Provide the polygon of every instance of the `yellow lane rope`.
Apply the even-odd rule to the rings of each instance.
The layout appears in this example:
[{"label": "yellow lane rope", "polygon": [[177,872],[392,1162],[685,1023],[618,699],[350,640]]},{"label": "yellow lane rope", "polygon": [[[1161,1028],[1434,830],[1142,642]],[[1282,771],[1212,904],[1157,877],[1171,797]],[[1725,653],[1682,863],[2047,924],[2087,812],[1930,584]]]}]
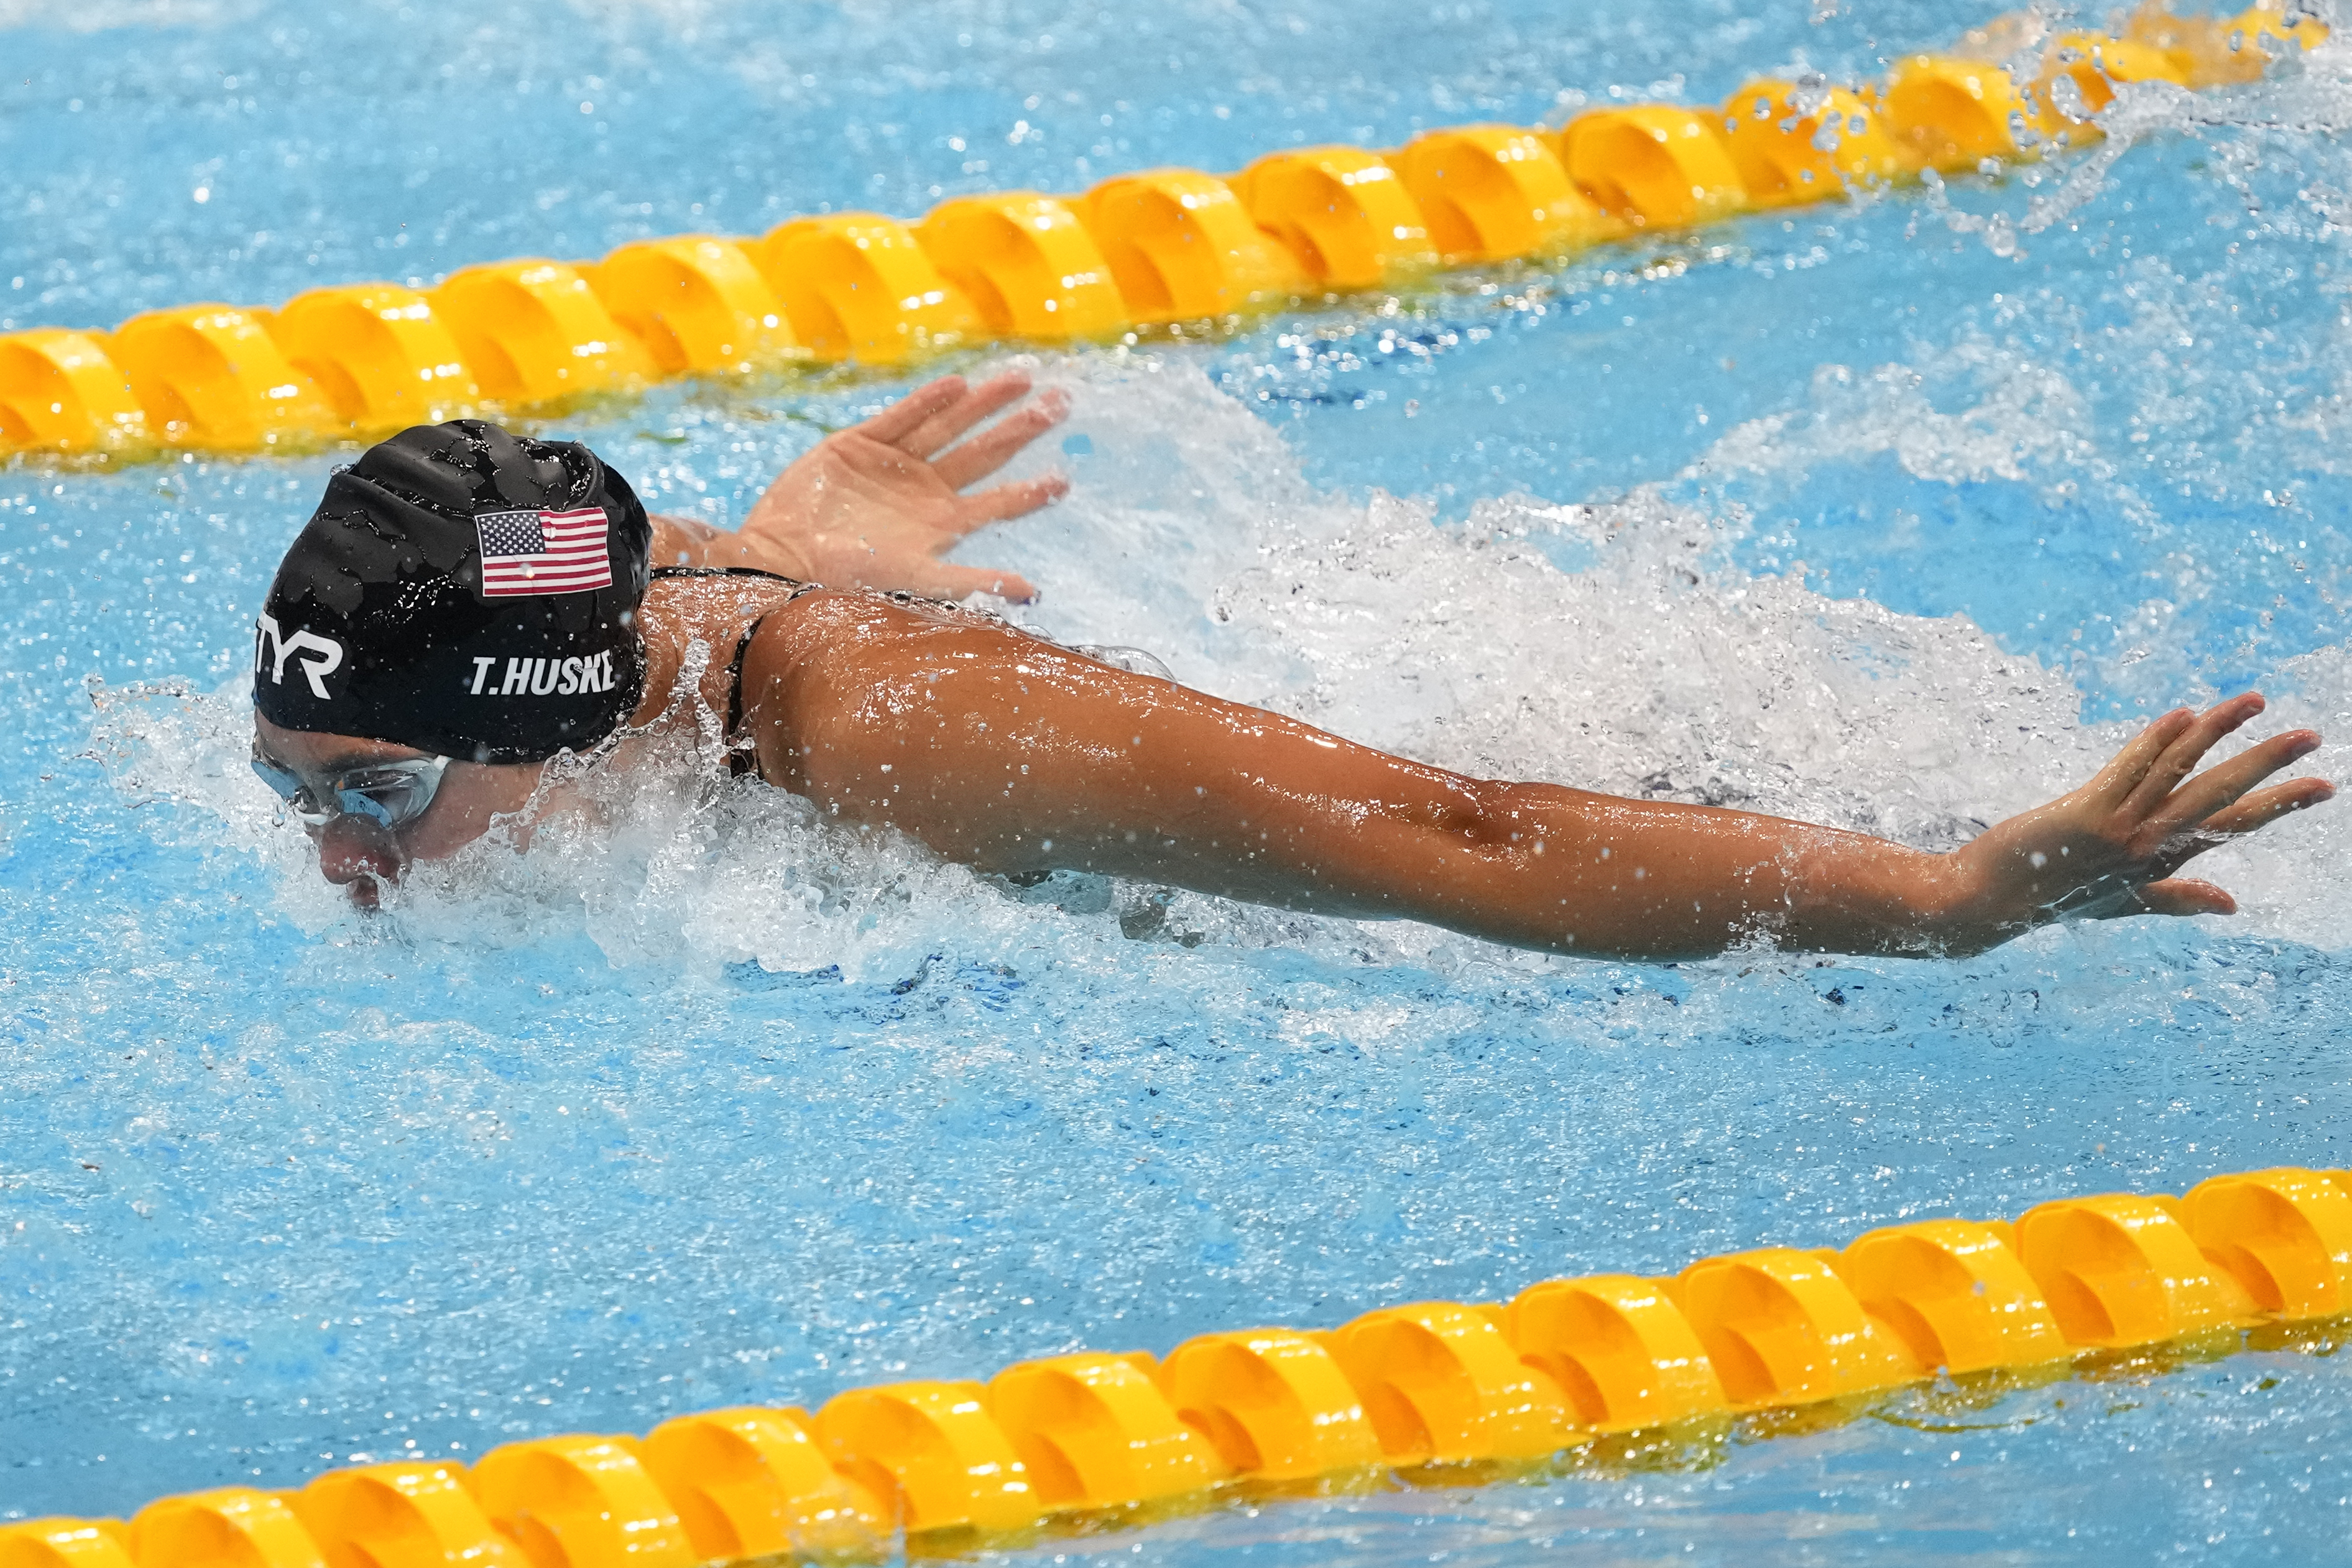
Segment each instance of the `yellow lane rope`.
[{"label": "yellow lane rope", "polygon": [[1274,1328],[1202,1334],[1167,1353],[1085,1352],[1018,1363],[981,1383],[931,1380],[846,1390],[816,1410],[740,1407],[675,1417],[644,1436],[568,1435],[508,1444],[467,1465],[421,1456],[329,1472],[291,1491],[236,1487],[164,1499],[121,1521],[51,1518],[0,1527],[0,1568],[677,1568],[787,1554],[850,1560],[969,1550],[1215,1505],[1221,1497],[1399,1479],[1458,1484],[1644,1434],[1664,1439],[1758,1412],[1844,1410],[1937,1375],[2009,1385],[2067,1374],[2069,1363],[2161,1347],[2210,1356],[2352,1312],[2352,1172],[2276,1169],[2209,1178],[2183,1196],[2112,1194],[2044,1202],[2011,1222],[1939,1219],[1874,1230],[1841,1250],[1770,1247],[1696,1261],[1670,1279],[1616,1275],[1539,1281],[1505,1305],[1429,1302],[1377,1310],[1328,1331]]},{"label": "yellow lane rope", "polygon": [[[292,1492],[236,1488],[158,1500],[130,1521],[48,1519],[0,1527],[0,1568],[675,1568],[785,1552],[877,1556],[898,1531],[919,1543],[1017,1538],[1062,1519],[1122,1514],[1256,1488],[1447,1466],[1537,1463],[1608,1437],[1866,1397],[1932,1376],[2061,1370],[2070,1358],[2184,1342],[2221,1351],[2252,1331],[2352,1313],[2352,1173],[2282,1170],[2210,1178],[2182,1198],[2116,1194],[2042,1204],[2013,1223],[1937,1220],[1874,1231],[1840,1252],[1770,1248],[1698,1261],[1669,1281],[1615,1275],[1537,1283],[1505,1306],[1424,1303],[1373,1311],[1335,1331],[1208,1333],[1168,1354],[1084,1352],[1013,1365],[987,1383],[919,1382],[843,1392],[816,1413],[743,1407],[672,1419],[645,1437],[567,1436],[503,1446],[470,1467],[424,1458],[331,1472]],[[1551,133],[1486,125],[1428,132],[1392,156],[1336,147],[1273,154],[1232,181],[1167,169],[1113,179],[1073,203],[1029,193],[951,199],[912,229],[871,214],[793,220],[754,243],[697,237],[632,243],[587,271],[537,260],[467,268],[425,296],[385,283],[316,290],[271,313],[210,305],[142,315],[110,335],[51,330],[0,338],[0,431],[19,447],[121,458],[176,447],[224,452],[370,433],[481,405],[526,406],[644,377],[749,369],[784,354],[888,363],[979,331],[1047,342],[1097,338],[1148,324],[1234,315],[1273,298],[1383,286],[1416,268],[1527,257],[1843,193],[1852,185],[2028,153],[2039,140],[2083,141],[2119,81],[2160,79],[2197,87],[2258,75],[2264,50],[2317,42],[2316,25],[2255,11],[2229,23],[2142,16],[2128,39],[2058,39],[2029,85],[1967,55],[1906,58],[1883,88],[1849,91],[1766,80],[1740,89],[1720,115],[1661,105],[1595,111]]]},{"label": "yellow lane rope", "polygon": [[[1392,153],[1330,145],[1271,153],[1231,178],[1168,167],[1117,176],[1076,197],[1016,192],[951,198],[914,224],[856,211],[792,219],[754,240],[698,235],[631,241],[593,264],[530,258],[465,268],[425,292],[383,281],[314,289],[274,310],[207,302],[145,312],[108,331],[47,327],[0,336],[0,449],[108,464],[173,456],[304,449],[465,415],[546,414],[585,394],[625,394],[667,377],[739,377],[794,362],[883,365],[977,342],[1084,342],[1394,287],[1442,267],[1559,258],[1583,247],[1686,230],[1747,211],[1840,198],[1853,191],[2094,140],[2119,83],[2160,80],[2199,89],[2259,78],[2268,59],[2324,40],[2322,23],[2260,5],[2232,19],[2174,17],[2149,5],[2117,37],[2070,33],[2036,43],[2015,17],[1971,34],[1953,53],[1904,58],[1884,82],[1846,88],[1768,78],[1743,86],[1720,109],[1655,105],[1595,109],[1555,131],[1478,124],[1430,131]],[[2039,58],[2036,75],[2019,81],[1994,61]]]}]

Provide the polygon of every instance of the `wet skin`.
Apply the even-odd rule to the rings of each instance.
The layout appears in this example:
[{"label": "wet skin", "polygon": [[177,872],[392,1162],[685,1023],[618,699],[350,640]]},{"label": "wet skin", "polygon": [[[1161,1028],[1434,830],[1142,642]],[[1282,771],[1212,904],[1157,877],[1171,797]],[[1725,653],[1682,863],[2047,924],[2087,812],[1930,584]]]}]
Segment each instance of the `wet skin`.
[{"label": "wet skin", "polygon": [[[2332,796],[2324,781],[2264,782],[2317,748],[2315,732],[2290,731],[2199,773],[2209,750],[2263,710],[2256,693],[2158,718],[2084,786],[1941,855],[1827,827],[1713,807],[1625,799],[1549,784],[1480,780],[1381,753],[1280,716],[1101,664],[981,616],[837,588],[788,601],[772,584],[686,580],[657,583],[641,608],[649,683],[635,722],[655,724],[670,706],[690,645],[712,651],[696,695],[716,713],[727,710],[725,658],[743,626],[765,615],[744,661],[745,728],[763,776],[845,823],[902,830],[947,858],[1000,873],[1064,868],[1111,873],[1328,915],[1416,919],[1517,946],[1650,958],[1706,954],[1763,933],[1789,948],[1862,952],[1973,952],[2057,918],[2232,912],[2228,892],[2176,873],[2199,853]],[[937,555],[970,528],[1040,506],[1060,491],[1048,480],[960,496],[1060,416],[1034,404],[959,447],[950,444],[1027,389],[1013,377],[967,389],[952,378],[923,389],[857,431],[818,477],[735,536],[667,522],[656,551],[879,588],[936,579]],[[451,763],[432,807],[397,835],[345,816],[319,830],[321,871],[366,904],[407,859],[447,855],[528,801],[540,769]],[[419,753],[383,742],[287,732],[257,720],[262,747],[303,774]],[[1003,574],[971,573],[1010,592],[1028,587]]]},{"label": "wet skin", "polygon": [[[379,901],[381,885],[395,880],[411,860],[444,858],[489,831],[496,817],[520,812],[529,803],[541,773],[541,764],[481,764],[452,759],[427,810],[394,833],[367,816],[345,814],[310,831],[317,845],[321,873],[331,881],[348,888],[355,903],[373,909]],[[315,798],[332,799],[331,781],[335,775],[362,766],[425,756],[414,748],[363,739],[286,730],[256,714],[257,745],[263,754],[302,777]]]}]

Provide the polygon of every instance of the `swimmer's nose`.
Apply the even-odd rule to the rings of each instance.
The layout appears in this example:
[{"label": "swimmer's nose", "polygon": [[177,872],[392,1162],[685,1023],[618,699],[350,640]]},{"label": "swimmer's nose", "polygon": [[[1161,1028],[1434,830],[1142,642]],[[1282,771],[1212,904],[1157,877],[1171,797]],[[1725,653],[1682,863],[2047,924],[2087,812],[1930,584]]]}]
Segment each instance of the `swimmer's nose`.
[{"label": "swimmer's nose", "polygon": [[350,887],[362,903],[373,903],[376,883],[396,880],[405,859],[395,842],[383,827],[365,817],[345,815],[332,819],[319,831],[318,845],[321,873],[331,882]]}]

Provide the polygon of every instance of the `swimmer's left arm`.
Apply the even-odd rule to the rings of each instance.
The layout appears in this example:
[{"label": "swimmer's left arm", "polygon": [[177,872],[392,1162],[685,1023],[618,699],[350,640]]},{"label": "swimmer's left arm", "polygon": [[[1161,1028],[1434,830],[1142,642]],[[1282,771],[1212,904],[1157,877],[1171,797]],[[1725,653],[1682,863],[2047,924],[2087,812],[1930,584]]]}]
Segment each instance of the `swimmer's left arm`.
[{"label": "swimmer's left arm", "polygon": [[1977,951],[2066,916],[2223,913],[2234,906],[2220,888],[2177,875],[2196,856],[2331,796],[2320,779],[2267,782],[2318,746],[2309,730],[2273,737],[2199,773],[2210,748],[2263,710],[2257,695],[2160,718],[2083,789],[1997,826],[1964,848],[1942,855],[1843,830],[1706,805],[1608,796],[1550,784],[1474,779],[1358,745],[1292,720],[1111,667],[989,622],[850,595],[814,595],[768,618],[746,661],[744,685],[763,775],[844,819],[898,827],[950,858],[995,872],[1087,869],[1326,914],[1414,918],[1522,947],[1652,959],[1705,954],[1760,936],[1790,949],[1909,952]]},{"label": "swimmer's left arm", "polygon": [[[979,593],[1024,601],[1036,597],[1036,589],[1015,573],[951,564],[940,557],[978,528],[1032,513],[1066,493],[1068,482],[1058,474],[974,489],[1067,415],[1066,398],[1051,391],[1016,408],[1032,390],[1028,375],[1016,370],[971,386],[960,376],[942,377],[917,389],[874,418],[829,436],[787,468],[756,503],[740,531],[731,532],[688,519],[656,515],[651,559],[656,566],[752,567],[835,587],[866,587],[953,600]],[[983,429],[978,427],[1010,407],[1013,411]]]}]

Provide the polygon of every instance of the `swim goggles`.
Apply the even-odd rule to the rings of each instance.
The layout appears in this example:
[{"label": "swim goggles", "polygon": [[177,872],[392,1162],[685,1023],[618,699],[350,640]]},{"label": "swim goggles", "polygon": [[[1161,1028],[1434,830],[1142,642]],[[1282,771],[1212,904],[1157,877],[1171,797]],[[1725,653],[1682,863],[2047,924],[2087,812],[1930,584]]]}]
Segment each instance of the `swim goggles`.
[{"label": "swim goggles", "polygon": [[433,801],[450,759],[439,756],[368,764],[346,770],[331,779],[331,804],[320,799],[299,775],[264,755],[257,745],[252,757],[252,770],[286,802],[293,816],[307,827],[318,828],[343,815],[366,816],[388,830],[397,830],[419,818]]}]

